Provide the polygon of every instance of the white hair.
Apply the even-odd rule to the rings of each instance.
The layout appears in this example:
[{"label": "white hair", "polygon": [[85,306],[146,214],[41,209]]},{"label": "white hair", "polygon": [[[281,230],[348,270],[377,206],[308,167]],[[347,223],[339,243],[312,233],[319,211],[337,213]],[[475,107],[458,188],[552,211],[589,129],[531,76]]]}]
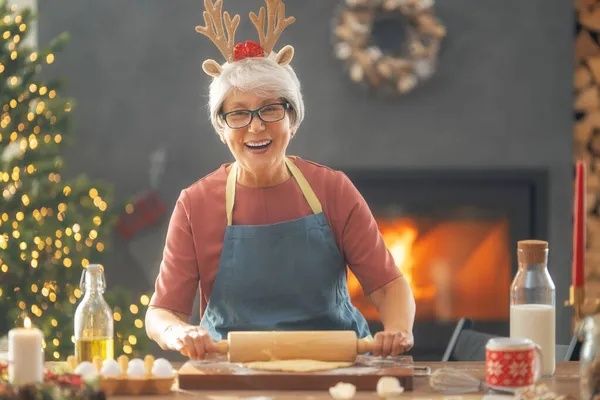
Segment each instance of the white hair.
[{"label": "white hair", "polygon": [[290,115],[290,123],[292,132],[296,132],[304,117],[305,112],[300,83],[294,71],[289,65],[281,66],[271,58],[249,58],[224,65],[222,73],[211,82],[209,93],[209,109],[211,122],[217,133],[221,134],[225,128],[225,123],[220,116],[222,105],[225,99],[232,91],[237,90],[244,92],[250,92],[265,98],[283,98],[291,104]]}]

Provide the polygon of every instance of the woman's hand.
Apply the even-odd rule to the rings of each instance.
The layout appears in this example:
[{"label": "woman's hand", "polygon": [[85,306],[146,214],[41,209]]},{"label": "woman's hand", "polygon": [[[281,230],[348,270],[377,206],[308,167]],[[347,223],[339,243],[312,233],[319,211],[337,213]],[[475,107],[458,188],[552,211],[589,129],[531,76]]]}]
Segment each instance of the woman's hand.
[{"label": "woman's hand", "polygon": [[403,353],[411,349],[414,344],[414,338],[412,332],[398,331],[385,331],[379,332],[374,336],[374,342],[373,355],[385,358],[389,356],[393,357]]},{"label": "woman's hand", "polygon": [[166,342],[169,348],[177,351],[193,360],[203,360],[207,354],[215,354],[218,350],[208,333],[198,326],[188,325],[180,325],[178,324],[169,326],[165,332]]}]

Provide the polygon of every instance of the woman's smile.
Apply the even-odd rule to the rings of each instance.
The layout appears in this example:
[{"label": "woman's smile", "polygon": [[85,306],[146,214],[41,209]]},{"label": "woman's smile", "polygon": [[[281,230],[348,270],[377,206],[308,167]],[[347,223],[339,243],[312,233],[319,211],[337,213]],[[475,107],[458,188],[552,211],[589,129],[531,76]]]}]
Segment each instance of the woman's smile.
[{"label": "woman's smile", "polygon": [[251,152],[255,154],[261,154],[266,152],[269,148],[272,143],[272,139],[265,139],[261,140],[253,140],[245,142],[245,145],[247,149]]}]

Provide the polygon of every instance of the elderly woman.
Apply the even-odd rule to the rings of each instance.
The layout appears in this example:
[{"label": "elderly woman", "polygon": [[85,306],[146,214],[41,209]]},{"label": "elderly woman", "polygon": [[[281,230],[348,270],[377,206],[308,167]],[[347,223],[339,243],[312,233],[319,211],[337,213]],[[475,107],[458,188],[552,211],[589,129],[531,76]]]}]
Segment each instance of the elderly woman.
[{"label": "elderly woman", "polygon": [[[249,15],[259,30],[261,44],[250,42],[233,47],[233,35],[240,16],[221,18],[221,1],[214,5],[207,0],[206,26],[196,28],[215,42],[227,60],[223,66],[212,60],[204,61],[203,70],[214,78],[210,87],[210,119],[221,140],[230,150],[236,162],[225,164],[181,192],[170,221],[161,265],[154,293],[146,317],[146,333],[163,348],[179,351],[195,360],[216,351],[215,341],[226,338],[229,331],[290,330],[353,330],[361,338],[371,335],[366,320],[351,303],[347,286],[347,267],[351,269],[379,313],[384,328],[374,336],[374,355],[385,357],[405,352],[413,346],[412,330],[415,308],[412,292],[386,247],[368,205],[344,173],[301,158],[285,155],[288,144],[297,132],[304,117],[304,107],[299,80],[289,64],[294,54],[292,46],[286,46],[278,53],[271,51],[279,33],[270,25],[265,36],[263,28],[264,11]],[[292,23],[294,18],[283,18],[284,8],[280,1],[267,0],[268,15],[279,13],[279,27]],[[188,324],[197,290],[201,293],[201,319],[199,327]],[[228,29],[229,39],[225,42],[224,26]]]}]

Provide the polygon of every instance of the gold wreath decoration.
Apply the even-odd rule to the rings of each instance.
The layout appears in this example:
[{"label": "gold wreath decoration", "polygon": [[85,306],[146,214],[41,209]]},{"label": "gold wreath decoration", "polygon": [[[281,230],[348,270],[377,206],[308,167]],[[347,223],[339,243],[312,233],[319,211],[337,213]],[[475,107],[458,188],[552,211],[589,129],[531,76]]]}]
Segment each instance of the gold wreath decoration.
[{"label": "gold wreath decoration", "polygon": [[[404,94],[413,90],[420,82],[430,78],[436,70],[441,41],[446,35],[446,29],[433,12],[433,0],[344,0],[334,21],[333,36],[336,57],[344,62],[350,78],[353,82],[366,84],[370,88],[394,94]],[[408,42],[404,44],[407,50],[402,55],[384,54],[377,44],[373,43],[372,34],[377,19],[383,15],[389,17],[401,17],[408,22],[407,30]]]}]

